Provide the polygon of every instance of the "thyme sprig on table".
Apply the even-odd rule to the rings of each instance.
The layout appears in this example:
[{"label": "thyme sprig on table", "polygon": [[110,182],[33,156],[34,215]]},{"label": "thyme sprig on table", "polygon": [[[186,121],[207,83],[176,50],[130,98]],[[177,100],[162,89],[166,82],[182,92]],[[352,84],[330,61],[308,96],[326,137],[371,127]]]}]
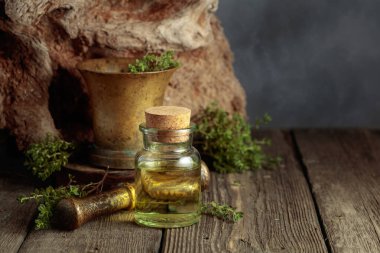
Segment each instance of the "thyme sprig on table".
[{"label": "thyme sprig on table", "polygon": [[129,64],[128,69],[129,72],[134,73],[149,72],[166,70],[172,68],[178,67],[179,66],[179,62],[174,59],[174,55],[173,51],[167,51],[160,55],[150,54],[145,55],[142,59],[137,59],[134,64]]},{"label": "thyme sprig on table", "polygon": [[27,195],[22,195],[18,197],[18,201],[22,204],[31,201],[35,201],[38,206],[38,215],[35,221],[35,230],[51,228],[51,222],[54,212],[55,208],[59,201],[66,198],[75,197],[81,198],[93,193],[100,193],[102,190],[104,181],[107,175],[108,169],[103,177],[99,182],[95,183],[91,183],[84,185],[80,185],[76,183],[73,177],[69,174],[69,182],[67,185],[56,188],[49,186],[46,188],[35,189],[31,194]]},{"label": "thyme sprig on table", "polygon": [[[70,156],[74,151],[75,145],[71,143],[50,135],[48,135],[40,142],[34,143],[29,146],[25,153],[25,160],[24,165],[31,170],[33,174],[43,181],[49,178],[53,173],[61,170],[62,166],[66,165]],[[38,206],[38,215],[35,221],[35,229],[42,229],[49,228],[55,207],[61,199],[73,197],[83,197],[93,192],[97,192],[101,191],[105,177],[99,183],[92,183],[85,185],[81,185],[75,184],[73,177],[69,174],[69,183],[65,186],[61,186],[55,189],[51,186],[35,189],[31,194],[19,196],[18,199],[21,204],[30,201],[35,201]],[[108,171],[104,174],[106,175]]]},{"label": "thyme sprig on table", "polygon": [[31,170],[33,174],[43,181],[45,181],[49,177],[56,171],[60,171],[62,166],[66,165],[70,156],[75,149],[75,145],[71,143],[50,135],[47,135],[45,139],[40,142],[31,144],[28,148],[25,153],[25,161],[24,165]]},{"label": "thyme sprig on table", "polygon": [[[252,138],[250,124],[240,115],[236,113],[231,115],[225,111],[218,107],[217,103],[212,103],[197,116],[198,120],[198,124],[196,125],[194,145],[198,148],[201,154],[212,159],[212,166],[216,171],[221,173],[242,172],[247,170],[258,169],[265,167],[273,167],[279,164],[280,158],[267,155],[262,148],[271,144],[270,140],[266,139],[256,139]],[[269,115],[265,115],[264,118],[256,121],[256,128],[258,128],[263,124],[267,124],[271,119]]]},{"label": "thyme sprig on table", "polygon": [[73,185],[71,180],[68,185],[55,188],[48,186],[47,188],[35,189],[31,194],[27,196],[23,195],[18,198],[19,202],[23,204],[24,203],[32,200],[36,202],[38,206],[38,215],[35,221],[35,229],[44,229],[49,228],[51,224],[51,220],[53,216],[54,209],[57,204],[61,199],[73,197],[81,197],[86,196],[86,194],[79,185]]},{"label": "thyme sprig on table", "polygon": [[206,203],[203,203],[201,207],[201,212],[202,214],[216,216],[216,217],[225,221],[236,222],[243,218],[243,212],[236,211],[236,208],[230,207],[229,205],[223,204],[219,204],[214,201]]}]

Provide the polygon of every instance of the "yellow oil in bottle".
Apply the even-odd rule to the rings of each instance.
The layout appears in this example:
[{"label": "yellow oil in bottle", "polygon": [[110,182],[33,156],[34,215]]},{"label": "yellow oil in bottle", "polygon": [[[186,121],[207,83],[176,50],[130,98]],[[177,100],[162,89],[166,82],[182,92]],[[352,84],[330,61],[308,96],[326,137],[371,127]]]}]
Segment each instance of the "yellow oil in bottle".
[{"label": "yellow oil in bottle", "polygon": [[200,166],[185,168],[180,168],[173,166],[148,166],[140,165],[136,172],[136,198],[135,221],[139,224],[152,227],[168,228],[188,226],[198,222],[200,218],[201,190],[200,179]]}]

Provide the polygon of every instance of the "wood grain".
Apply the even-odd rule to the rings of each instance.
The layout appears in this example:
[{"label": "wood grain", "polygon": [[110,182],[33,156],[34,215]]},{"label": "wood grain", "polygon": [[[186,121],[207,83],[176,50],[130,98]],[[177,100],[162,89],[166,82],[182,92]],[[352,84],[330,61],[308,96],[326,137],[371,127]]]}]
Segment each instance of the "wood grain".
[{"label": "wood grain", "polygon": [[169,229],[165,231],[162,252],[293,252],[327,252],[314,207],[312,198],[302,171],[294,155],[289,134],[276,131],[266,136],[273,139],[272,153],[281,155],[284,159],[283,165],[274,170],[263,170],[256,172],[247,172],[240,174],[232,174],[224,175],[212,173],[211,189],[204,194],[204,201],[215,201],[229,204],[244,212],[244,219],[235,224],[227,223],[213,217],[203,216],[200,224],[180,229]]},{"label": "wood grain", "polygon": [[30,193],[33,189],[32,185],[22,177],[10,177],[1,174],[0,181],[0,252],[4,252],[8,253],[17,252],[27,234],[29,229],[28,226],[32,219],[36,209],[33,203],[20,204],[17,200],[18,196]]},{"label": "wood grain", "polygon": [[120,213],[106,217],[90,222],[79,228],[70,232],[55,230],[50,230],[34,231],[27,237],[19,252],[34,252],[38,253],[65,252],[79,252],[77,253],[87,252],[158,252],[159,250],[162,234],[162,230],[145,228],[135,225],[133,221],[131,213],[125,212]]},{"label": "wood grain", "polygon": [[326,130],[324,131],[296,131],[296,139],[303,157],[308,173],[329,241],[333,252],[380,252],[380,136],[379,132],[361,131],[357,130],[337,131]]}]

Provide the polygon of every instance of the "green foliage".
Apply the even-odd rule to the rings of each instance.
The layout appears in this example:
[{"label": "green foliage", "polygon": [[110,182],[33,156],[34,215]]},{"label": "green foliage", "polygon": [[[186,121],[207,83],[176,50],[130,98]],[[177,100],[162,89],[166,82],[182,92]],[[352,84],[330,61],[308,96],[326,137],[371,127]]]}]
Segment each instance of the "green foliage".
[{"label": "green foliage", "polygon": [[69,181],[68,185],[55,188],[48,186],[47,188],[35,189],[31,194],[27,196],[23,195],[18,197],[18,201],[22,204],[31,200],[35,201],[38,206],[38,215],[35,221],[35,229],[45,229],[51,227],[51,221],[55,208],[59,201],[66,198],[75,197],[84,197],[88,195],[93,193],[97,193],[101,192],[103,187],[104,181],[108,173],[108,169],[103,177],[99,182],[95,183],[90,183],[86,185],[79,185],[75,184],[74,178],[69,174]]},{"label": "green foliage", "polygon": [[32,173],[43,181],[45,181],[53,172],[60,171],[62,166],[66,165],[69,157],[73,151],[75,147],[73,144],[52,136],[48,135],[44,140],[39,143],[35,143],[30,145],[27,150],[25,154],[25,164],[28,169],[32,170]]},{"label": "green foliage", "polygon": [[206,203],[203,203],[201,209],[201,213],[203,214],[215,216],[222,220],[227,221],[236,222],[242,218],[243,218],[243,212],[239,212],[234,208],[224,204],[219,204],[214,201]]},{"label": "green foliage", "polygon": [[145,55],[142,59],[137,59],[134,64],[129,64],[128,68],[129,72],[134,73],[146,72],[150,72],[166,70],[172,68],[178,67],[179,63],[173,58],[174,54],[172,51],[167,51],[159,56],[152,54]]},{"label": "green foliage", "polygon": [[86,191],[83,191],[81,187],[77,185],[73,185],[69,184],[70,185],[60,187],[55,189],[50,186],[44,189],[35,189],[33,193],[28,196],[21,196],[17,199],[21,202],[19,203],[24,203],[28,201],[33,200],[38,204],[38,215],[35,221],[35,229],[45,229],[50,227],[51,217],[52,219],[54,209],[57,204],[61,199],[73,197],[82,197],[86,195]]},{"label": "green foliage", "polygon": [[[216,103],[211,103],[199,116],[199,122],[196,126],[196,140],[194,144],[202,154],[212,159],[212,164],[214,169],[221,173],[240,172],[252,169],[259,169],[265,167],[272,167],[278,165],[280,158],[268,156],[263,150],[263,146],[270,145],[270,141],[266,139],[258,140],[252,138],[251,131],[251,126],[246,122],[242,116],[236,113],[230,116],[226,111],[219,108]],[[262,124],[266,124],[271,120],[269,115],[265,115],[263,119],[256,121],[256,129]]]}]

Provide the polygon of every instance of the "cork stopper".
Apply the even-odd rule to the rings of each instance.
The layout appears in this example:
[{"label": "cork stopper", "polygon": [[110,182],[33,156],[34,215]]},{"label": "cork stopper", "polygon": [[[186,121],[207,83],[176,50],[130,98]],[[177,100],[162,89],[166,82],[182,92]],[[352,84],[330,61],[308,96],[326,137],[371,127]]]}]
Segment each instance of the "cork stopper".
[{"label": "cork stopper", "polygon": [[[160,106],[156,107],[152,107],[145,110],[146,126],[148,128],[155,128],[161,130],[175,130],[187,128],[190,126],[191,110],[187,108],[183,107],[171,106]],[[160,142],[169,143],[173,143],[184,142],[188,140],[188,133],[179,135],[178,133],[172,132],[160,132],[158,137]]]}]

